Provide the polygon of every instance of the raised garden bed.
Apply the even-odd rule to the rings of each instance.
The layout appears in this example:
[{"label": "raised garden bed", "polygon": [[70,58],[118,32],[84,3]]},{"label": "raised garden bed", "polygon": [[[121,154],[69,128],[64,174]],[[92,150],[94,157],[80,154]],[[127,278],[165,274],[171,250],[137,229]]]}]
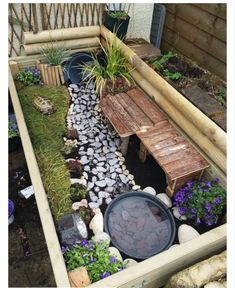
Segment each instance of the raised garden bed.
[{"label": "raised garden bed", "polygon": [[[200,67],[182,55],[170,51],[162,56],[154,60],[149,61],[148,64],[167,81],[203,112],[223,129],[226,131],[226,83],[218,77],[212,74],[208,71]],[[225,119],[222,122],[221,119]]]},{"label": "raised garden bed", "polygon": [[[130,61],[136,69],[133,73],[136,82],[146,93],[155,98],[157,104],[173,119],[177,126],[194,145],[207,159],[212,167],[207,172],[210,177],[217,176],[225,183],[226,179],[225,175],[226,171],[226,134],[215,125],[195,108],[150,68],[142,61],[129,49],[121,42],[120,46],[130,58]],[[152,257],[138,264],[88,286],[86,287],[127,287],[147,284],[155,287],[159,287],[163,285],[169,277],[173,273],[200,259],[204,258],[225,247],[226,239],[225,229],[227,225],[223,225],[173,249],[170,249]],[[53,220],[42,180],[43,176],[38,166],[34,153],[38,154],[41,152],[44,156],[48,143],[34,143],[36,135],[32,139],[32,145],[28,132],[37,134],[40,129],[39,127],[33,131],[26,127],[24,118],[12,75],[9,69],[9,87],[22,140],[23,147],[25,151],[31,178],[33,185],[41,219],[56,280],[58,286],[69,286],[68,278],[64,262],[57,237]],[[31,56],[31,58],[25,57],[10,59],[16,61],[21,68],[25,66],[33,66],[40,56]],[[31,93],[22,90],[19,94],[26,102],[26,96],[30,97]],[[39,114],[41,118],[37,120],[38,125],[46,125],[43,121],[44,117]],[[57,122],[56,113],[48,116],[53,121]],[[101,26],[101,36],[105,36],[107,30]],[[185,111],[190,112],[190,120],[183,116]],[[57,134],[55,130],[54,138],[58,135],[62,136],[63,132],[61,131]],[[77,88],[75,86],[70,90],[73,94]],[[26,121],[30,122],[28,114],[25,114]],[[113,37],[112,33],[108,32],[108,38]],[[149,76],[147,80],[141,73]],[[59,151],[60,147],[55,147],[55,151]],[[50,99],[54,101],[58,95]],[[49,137],[48,142],[54,142]],[[29,104],[25,103],[24,109]],[[167,99],[163,96],[168,95]],[[177,102],[173,103],[175,98]],[[158,83],[154,84],[157,79]],[[160,85],[161,89],[157,89]],[[55,217],[55,211],[53,213]]]}]

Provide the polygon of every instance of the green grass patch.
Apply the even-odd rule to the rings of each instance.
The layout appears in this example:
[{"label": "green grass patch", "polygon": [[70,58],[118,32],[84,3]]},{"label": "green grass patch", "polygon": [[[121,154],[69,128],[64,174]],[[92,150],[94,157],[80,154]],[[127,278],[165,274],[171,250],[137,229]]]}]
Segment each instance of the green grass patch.
[{"label": "green grass patch", "polygon": [[[69,95],[67,89],[64,87],[29,86],[28,86],[21,89],[18,93],[24,114],[25,119],[38,163],[41,175],[48,197],[52,213],[56,219],[71,210],[70,189],[70,179],[69,172],[65,165],[64,158],[60,151],[64,145],[62,137],[66,128],[65,118],[69,107]],[[50,115],[44,115],[39,112],[33,107],[32,102],[36,96],[41,96],[51,101],[56,106],[56,112]]]}]

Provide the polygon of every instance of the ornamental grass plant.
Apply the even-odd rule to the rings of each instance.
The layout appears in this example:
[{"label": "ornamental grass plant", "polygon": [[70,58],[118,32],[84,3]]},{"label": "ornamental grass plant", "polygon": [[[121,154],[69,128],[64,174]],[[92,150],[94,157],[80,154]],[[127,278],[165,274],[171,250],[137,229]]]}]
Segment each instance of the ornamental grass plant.
[{"label": "ornamental grass plant", "polygon": [[95,53],[92,53],[93,63],[91,64],[86,64],[82,65],[84,77],[83,80],[88,81],[88,85],[90,82],[94,82],[96,87],[96,92],[101,94],[108,81],[109,86],[113,87],[113,92],[117,86],[116,82],[121,79],[125,82],[125,86],[129,87],[134,81],[131,75],[131,72],[133,69],[129,63],[129,59],[122,51],[119,46],[117,36],[115,35],[110,43],[106,38],[106,46],[103,46],[101,42],[100,43],[101,48],[104,55],[104,63],[102,64]]},{"label": "ornamental grass plant", "polygon": [[56,43],[51,41],[51,43],[41,48],[42,52],[42,54],[45,58],[45,62],[50,65],[52,66],[56,66],[61,65],[61,64],[69,59],[71,55],[71,51],[64,46],[64,45]]},{"label": "ornamental grass plant", "polygon": [[196,225],[203,223],[209,226],[217,224],[220,215],[224,212],[226,204],[226,191],[223,187],[219,185],[219,180],[217,178],[211,181],[204,180],[196,181],[188,181],[186,185],[177,192],[174,197],[174,205],[179,208],[179,214],[184,215],[189,219],[193,219]]}]

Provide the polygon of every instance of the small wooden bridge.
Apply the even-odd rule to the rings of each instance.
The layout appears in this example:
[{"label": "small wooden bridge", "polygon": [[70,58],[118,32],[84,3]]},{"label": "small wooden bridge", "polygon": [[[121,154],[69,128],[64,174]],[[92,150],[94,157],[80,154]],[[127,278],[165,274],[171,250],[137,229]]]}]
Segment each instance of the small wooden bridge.
[{"label": "small wooden bridge", "polygon": [[209,164],[184,136],[173,126],[164,112],[159,109],[151,99],[140,90],[135,88],[125,93],[116,94],[115,96],[109,95],[101,99],[100,104],[102,110],[114,128],[122,139],[121,149],[124,156],[127,152],[128,144],[129,140],[129,136],[136,134],[141,141],[139,155],[141,161],[145,161],[147,154],[151,154],[164,171],[166,175],[168,187],[167,192],[171,197],[174,192],[184,185],[188,179],[197,179],[201,177],[205,169],[209,167]]}]

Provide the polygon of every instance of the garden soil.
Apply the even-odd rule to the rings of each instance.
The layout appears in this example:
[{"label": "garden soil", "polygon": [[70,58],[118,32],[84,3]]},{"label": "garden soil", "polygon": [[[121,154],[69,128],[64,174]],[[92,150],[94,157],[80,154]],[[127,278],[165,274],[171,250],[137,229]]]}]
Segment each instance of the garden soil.
[{"label": "garden soil", "polygon": [[15,203],[14,222],[9,227],[8,237],[9,247],[8,256],[9,268],[8,283],[9,287],[54,287],[56,286],[51,265],[47,248],[42,228],[34,195],[27,199],[18,197],[18,191],[31,185],[31,183],[27,168],[25,157],[21,145],[17,150],[9,154],[9,198]]}]

